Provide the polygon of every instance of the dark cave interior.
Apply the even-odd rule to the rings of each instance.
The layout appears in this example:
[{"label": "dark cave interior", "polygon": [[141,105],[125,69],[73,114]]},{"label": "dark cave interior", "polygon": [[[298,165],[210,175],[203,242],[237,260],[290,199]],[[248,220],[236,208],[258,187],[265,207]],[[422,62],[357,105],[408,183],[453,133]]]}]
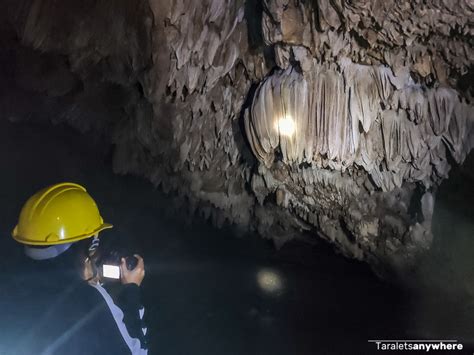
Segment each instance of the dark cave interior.
[{"label": "dark cave interior", "polygon": [[[370,339],[456,340],[467,354],[472,354],[474,321],[474,162],[473,67],[474,49],[473,7],[468,0],[460,0],[456,7],[448,1],[355,1],[191,0],[105,1],[3,0],[0,18],[0,159],[2,167],[1,274],[2,285],[0,355],[39,354],[40,348],[23,353],[18,346],[26,331],[32,338],[40,325],[28,286],[38,275],[24,264],[23,248],[10,236],[24,202],[40,188],[65,181],[80,183],[94,197],[104,218],[113,222],[114,229],[103,232],[104,245],[129,250],[144,256],[146,275],[141,290],[148,328],[149,354],[360,354],[381,353]],[[17,309],[25,301],[29,307]]]}]

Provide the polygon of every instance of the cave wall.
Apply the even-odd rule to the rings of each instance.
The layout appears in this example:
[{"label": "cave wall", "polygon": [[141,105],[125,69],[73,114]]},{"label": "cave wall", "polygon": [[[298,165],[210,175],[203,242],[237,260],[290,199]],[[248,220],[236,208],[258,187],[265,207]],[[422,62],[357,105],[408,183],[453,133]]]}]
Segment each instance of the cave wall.
[{"label": "cave wall", "polygon": [[[293,238],[313,239],[322,236],[347,256],[367,261],[379,271],[404,269],[432,244],[431,221],[437,186],[448,176],[451,164],[461,164],[474,145],[472,86],[473,28],[469,21],[474,12],[468,1],[409,1],[249,1],[209,0],[198,2],[189,0],[136,2],[127,0],[112,2],[103,0],[75,1],[32,0],[7,3],[2,38],[8,38],[8,56],[15,58],[9,88],[2,91],[2,104],[11,120],[45,120],[68,123],[86,133],[102,136],[114,146],[113,164],[115,172],[142,175],[164,190],[176,192],[176,207],[209,218],[218,226],[229,221],[244,230],[255,230],[279,245]],[[291,123],[291,134],[282,130],[279,122]]]}]

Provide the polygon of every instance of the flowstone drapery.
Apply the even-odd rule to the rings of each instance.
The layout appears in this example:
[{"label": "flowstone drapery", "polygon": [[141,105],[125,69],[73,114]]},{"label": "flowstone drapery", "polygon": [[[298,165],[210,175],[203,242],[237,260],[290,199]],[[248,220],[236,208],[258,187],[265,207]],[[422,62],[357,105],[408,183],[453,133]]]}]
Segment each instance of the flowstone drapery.
[{"label": "flowstone drapery", "polygon": [[[251,109],[246,121],[246,132],[255,155],[268,169],[275,160],[275,151],[279,150],[286,165],[306,163],[315,167],[343,171],[355,167],[367,171],[379,189],[389,191],[401,186],[403,182],[422,182],[425,188],[429,188],[441,178],[446,177],[449,169],[447,149],[457,163],[461,163],[471,149],[472,107],[466,104],[455,90],[446,87],[428,88],[415,84],[409,75],[398,77],[386,66],[365,66],[346,62],[340,70],[315,64],[310,71],[301,73],[292,67],[266,78],[258,88]],[[283,121],[288,126],[286,130],[280,126]]]}]

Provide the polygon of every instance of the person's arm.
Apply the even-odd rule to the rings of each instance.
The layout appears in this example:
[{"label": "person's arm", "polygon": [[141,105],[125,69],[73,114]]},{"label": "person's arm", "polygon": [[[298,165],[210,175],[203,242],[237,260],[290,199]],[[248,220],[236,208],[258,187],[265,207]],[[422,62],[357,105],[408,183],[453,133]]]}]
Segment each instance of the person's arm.
[{"label": "person's arm", "polygon": [[144,308],[141,302],[140,286],[145,275],[144,263],[142,258],[138,255],[134,255],[138,260],[137,266],[132,270],[128,270],[125,259],[122,259],[120,269],[121,267],[121,280],[123,287],[118,296],[116,302],[117,304],[123,312],[124,316],[123,321],[131,337],[139,339],[143,349],[147,349],[147,341],[146,337],[147,329],[143,319],[144,315]]}]

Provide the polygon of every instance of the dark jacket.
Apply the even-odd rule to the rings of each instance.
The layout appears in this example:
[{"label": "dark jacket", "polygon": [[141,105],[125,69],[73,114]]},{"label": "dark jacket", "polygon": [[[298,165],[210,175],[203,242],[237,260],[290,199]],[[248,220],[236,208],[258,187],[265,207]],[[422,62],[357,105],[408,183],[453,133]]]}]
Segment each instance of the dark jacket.
[{"label": "dark jacket", "polygon": [[[77,355],[132,354],[110,308],[101,292],[80,279],[75,271],[60,260],[65,258],[59,256],[57,261],[29,261],[25,267],[14,273],[12,278],[1,288],[0,307],[0,328],[1,338],[0,353],[11,355],[38,355],[42,354],[67,355]],[[135,285],[125,285],[115,296],[114,302],[123,312],[123,320],[130,337],[139,339],[141,348],[147,348],[142,329],[144,325],[140,317],[140,288]]]}]

